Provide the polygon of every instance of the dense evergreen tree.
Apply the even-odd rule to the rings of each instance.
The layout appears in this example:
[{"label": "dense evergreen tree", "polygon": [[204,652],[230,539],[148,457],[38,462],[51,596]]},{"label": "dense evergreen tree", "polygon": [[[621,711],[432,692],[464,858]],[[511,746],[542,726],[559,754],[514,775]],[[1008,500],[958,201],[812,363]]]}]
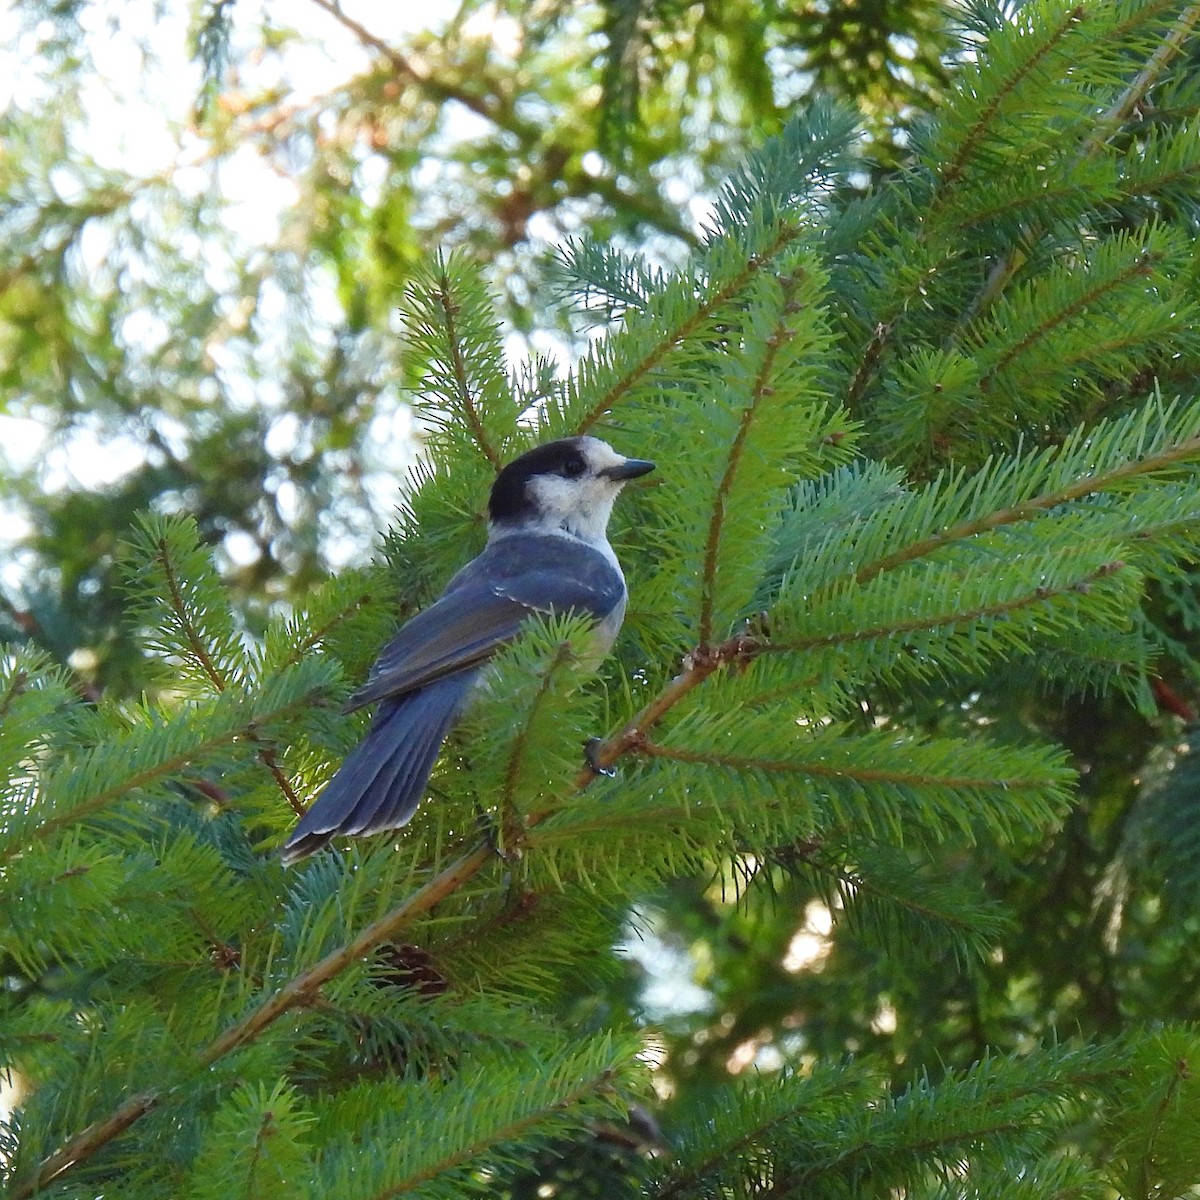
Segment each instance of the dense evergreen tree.
[{"label": "dense evergreen tree", "polygon": [[[1195,41],[1200,5],[1152,0],[1073,6],[1047,0],[1022,6],[975,4],[942,56],[946,97],[903,138],[865,138],[852,108],[816,98],[730,176],[690,250],[650,264],[604,229],[561,253],[554,276],[561,311],[593,326],[569,374],[541,362],[511,373],[486,273],[464,252],[405,260],[399,352],[387,350],[390,291],[339,238],[329,243],[354,337],[296,341],[280,409],[320,434],[293,463],[309,504],[352,504],[333,467],[366,437],[358,412],[389,381],[407,380],[427,450],[379,564],[320,581],[320,528],[284,510],[261,577],[232,577],[212,550],[224,513],[246,519],[267,479],[266,410],[204,389],[205,322],[174,326],[158,367],[213,413],[212,441],[166,438],[160,374],[83,346],[118,325],[142,286],[115,249],[106,286],[81,292],[72,249],[84,226],[11,188],[10,228],[23,211],[42,221],[3,298],[12,407],[44,405],[64,422],[141,419],[161,455],[116,495],[48,497],[40,551],[48,592],[94,558],[111,560],[122,590],[59,587],[58,596],[105,596],[129,654],[93,618],[73,645],[69,605],[15,600],[0,696],[0,755],[5,759],[3,1052],[23,1091],[3,1143],[10,1196],[340,1196],[1182,1196],[1200,1184],[1196,796],[1188,733],[1196,684],[1194,565],[1200,540]],[[282,869],[274,850],[363,727],[337,710],[396,619],[424,603],[483,540],[482,506],[496,465],[536,440],[587,430],[661,464],[653,484],[628,490],[613,529],[633,597],[622,642],[589,686],[572,686],[578,621],[546,621],[515,645],[441,757],[429,800],[409,830]],[[627,962],[612,952],[633,914],[706,961],[708,1011],[647,1022]],[[224,4],[201,30],[210,63],[229,45]],[[197,312],[184,274],[163,299],[164,319]],[[134,221],[113,245],[154,261],[154,240]],[[601,70],[614,95],[624,41],[611,28]],[[608,779],[582,766],[581,742],[597,732]],[[147,510],[115,544],[114,518],[135,501]],[[669,28],[683,16],[666,4],[634,11]],[[27,286],[57,268],[71,286]],[[176,209],[179,230],[213,217]],[[72,552],[68,534],[110,539]]]}]

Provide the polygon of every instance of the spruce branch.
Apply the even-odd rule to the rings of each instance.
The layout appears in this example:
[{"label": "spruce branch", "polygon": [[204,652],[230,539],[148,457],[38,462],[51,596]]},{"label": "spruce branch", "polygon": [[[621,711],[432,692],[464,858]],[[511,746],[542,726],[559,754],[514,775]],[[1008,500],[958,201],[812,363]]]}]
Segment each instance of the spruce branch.
[{"label": "spruce branch", "polygon": [[1190,1075],[1189,1065],[1185,1059],[1176,1062],[1175,1069],[1166,1079],[1151,1116],[1146,1134],[1145,1150],[1140,1160],[1139,1171],[1140,1195],[1151,1196],[1158,1189],[1155,1169],[1158,1144],[1165,1127],[1169,1128],[1167,1120],[1173,1106],[1177,1104],[1181,1085]]},{"label": "spruce branch", "polygon": [[1057,1129],[1077,1121],[1079,1109],[1088,1107],[1087,1093],[1112,1085],[1128,1072],[1128,1051],[1065,1050],[1053,1047],[1034,1051],[1018,1059],[987,1056],[965,1071],[949,1070],[935,1083],[924,1077],[900,1094],[889,1096],[886,1081],[848,1064],[815,1069],[811,1075],[741,1092],[734,1102],[711,1109],[676,1135],[682,1150],[678,1163],[663,1162],[646,1194],[658,1200],[692,1195],[747,1194],[780,1198],[816,1193],[823,1195],[859,1194],[864,1178],[885,1193],[925,1184],[939,1170],[960,1185],[964,1166],[1004,1138],[1007,1151],[1042,1156]]},{"label": "spruce branch", "polygon": [[[946,1129],[930,1132],[928,1136],[908,1143],[905,1148],[912,1156],[932,1157],[939,1153],[956,1166],[968,1151],[980,1145],[986,1145],[1005,1135],[1028,1133],[1030,1125],[1030,1115],[1023,1111],[1009,1118],[1001,1118],[980,1114],[973,1120],[960,1121]],[[791,1172],[780,1172],[770,1187],[756,1194],[764,1200],[779,1200],[804,1195],[806,1186],[813,1180],[837,1169],[847,1172],[852,1179],[859,1169],[869,1171],[872,1160],[884,1158],[895,1152],[893,1144],[885,1137],[878,1140],[864,1138],[838,1155],[827,1155],[819,1161]],[[864,1167],[856,1169],[855,1161],[866,1163]]]},{"label": "spruce branch", "polygon": [[891,319],[877,323],[868,342],[861,355],[857,366],[846,391],[845,403],[851,411],[862,398],[873,376],[897,322],[905,309],[901,307]]},{"label": "spruce branch", "polygon": [[16,1184],[11,1193],[12,1200],[26,1200],[40,1192],[61,1174],[104,1147],[158,1105],[161,1093],[154,1091],[145,1091],[128,1098],[107,1117],[88,1126],[61,1148],[45,1158],[34,1175]]},{"label": "spruce branch", "polygon": [[527,754],[532,727],[537,720],[545,703],[553,694],[554,679],[559,669],[575,658],[574,650],[570,642],[564,639],[556,648],[554,655],[541,673],[541,679],[516,737],[512,740],[510,757],[505,770],[502,797],[505,807],[511,805],[514,800],[523,760]]},{"label": "spruce branch", "polygon": [[[1077,5],[1064,13],[1061,23],[1050,32],[1037,49],[1018,64],[1012,73],[1002,80],[989,100],[958,142],[954,152],[938,175],[932,194],[929,198],[912,249],[924,249],[939,230],[939,222],[931,218],[945,208],[947,196],[963,178],[972,156],[983,142],[1002,107],[1004,100],[1011,96],[1061,44],[1088,15],[1083,5]],[[852,409],[863,397],[897,326],[912,300],[920,295],[926,279],[935,273],[937,264],[915,275],[903,291],[892,297],[889,316],[878,322],[860,356],[846,392],[846,405]],[[953,252],[946,250],[943,257]]]},{"label": "spruce branch", "polygon": [[[483,844],[451,864],[400,905],[283,986],[259,1006],[229,1028],[198,1055],[198,1066],[207,1067],[255,1038],[280,1016],[309,1002],[327,982],[393,938],[415,919],[467,883],[495,856],[491,847]],[[36,1171],[13,1190],[13,1200],[27,1200],[65,1171],[95,1154],[165,1099],[164,1092],[146,1091],[123,1102],[107,1117],[87,1127],[40,1163]]]},{"label": "spruce branch", "polygon": [[783,286],[783,298],[775,328],[765,342],[765,351],[753,382],[749,402],[743,407],[737,430],[730,446],[725,468],[715,494],[704,551],[701,575],[701,606],[698,627],[698,639],[700,647],[708,647],[712,637],[714,608],[716,603],[716,575],[728,500],[735,476],[743,464],[743,456],[748,436],[758,414],[761,402],[774,393],[770,383],[778,355],[789,338],[789,318],[793,313],[793,296],[799,284],[802,268],[798,268],[792,275],[780,281]]},{"label": "spruce branch", "polygon": [[609,386],[574,424],[574,433],[583,434],[595,425],[677,348],[698,333],[715,313],[745,290],[754,279],[773,265],[778,256],[806,233],[800,222],[789,222],[781,219],[768,243],[760,252],[748,255],[742,266],[720,287],[694,306],[685,318],[665,331],[636,363]]},{"label": "spruce branch", "polygon": [[[1123,1062],[1088,1061],[1087,1052],[1066,1052],[1054,1064],[1054,1070],[1038,1080],[1031,1071],[1040,1065],[1044,1071],[1055,1056],[1053,1051],[1037,1051],[1016,1062],[987,1058],[937,1085],[947,1098],[936,1120],[929,1109],[933,1088],[926,1079],[880,1106],[882,1111],[861,1116],[855,1127],[779,1176],[761,1196],[779,1198],[804,1194],[811,1181],[835,1171],[853,1180],[888,1161],[894,1166],[897,1144],[904,1145],[904,1155],[916,1163],[927,1163],[931,1156],[957,1168],[963,1155],[1004,1135],[1025,1136],[1041,1142],[1048,1134],[1041,1121],[1032,1121],[1030,1103],[1045,1098],[1053,1099],[1061,1112],[1069,1098],[1093,1086],[1110,1082],[1127,1070]],[[1014,1082],[1004,1078],[1007,1071],[1016,1076]]]},{"label": "spruce branch", "polygon": [[504,1120],[487,1130],[477,1139],[447,1149],[445,1153],[429,1162],[420,1170],[407,1175],[395,1184],[373,1193],[372,1200],[388,1200],[419,1189],[421,1185],[437,1177],[462,1167],[487,1149],[526,1136],[549,1118],[578,1106],[590,1097],[611,1092],[615,1067],[603,1066],[552,1096],[543,1097],[541,1105],[521,1105]]},{"label": "spruce branch", "polygon": [[217,692],[224,692],[229,682],[224,671],[218,668],[191,614],[191,608],[184,594],[184,589],[175,566],[166,537],[159,537],[156,542],[155,559],[161,570],[168,590],[168,604],[196,662],[211,681]]},{"label": "spruce branch", "polygon": [[285,668],[296,664],[328,639],[331,634],[342,625],[374,602],[375,596],[370,592],[363,592],[353,597],[319,625],[307,630],[293,642],[288,654],[279,660],[277,668]]},{"label": "spruce branch", "polygon": [[795,653],[823,647],[848,645],[858,642],[894,637],[899,634],[930,630],[994,619],[1072,593],[1086,593],[1092,584],[1125,568],[1126,562],[1115,560],[1103,564],[1078,578],[1057,587],[1040,586],[1028,592],[991,604],[983,604],[971,609],[949,609],[941,612],[921,614],[868,628],[861,628],[787,640],[774,640],[757,647],[760,653]]},{"label": "spruce branch", "polygon": [[823,778],[851,780],[865,784],[878,783],[905,787],[971,791],[999,788],[1010,792],[1022,790],[1042,791],[1046,785],[1046,777],[1027,779],[1001,779],[993,777],[940,774],[879,768],[828,764],[814,758],[774,759],[687,750],[642,739],[636,747],[636,754],[697,765],[720,767],[736,771],[802,775]]},{"label": "spruce branch", "polygon": [[1017,68],[1000,86],[960,142],[957,151],[941,173],[941,183],[935,203],[944,202],[945,195],[960,181],[972,156],[984,139],[1003,102],[1025,81],[1033,74],[1045,59],[1051,55],[1088,15],[1084,5],[1077,5],[1064,13],[1061,21],[1035,52],[1019,64]]},{"label": "spruce branch", "polygon": [[[1079,151],[1077,162],[1099,153],[1143,100],[1146,94],[1180,52],[1200,21],[1200,3],[1193,3],[1186,8],[1152,54],[1143,68],[1121,95],[1098,119],[1094,128]],[[968,326],[979,314],[987,310],[1020,270],[1027,260],[1025,252],[1018,246],[1010,254],[1002,256],[994,263],[981,289],[965,308],[959,324],[960,328]],[[1029,245],[1036,239],[1038,230],[1028,229],[1022,239]]]},{"label": "spruce branch", "polygon": [[280,767],[274,747],[262,745],[262,737],[252,730],[247,735],[250,740],[260,745],[257,755],[260,761],[267,769],[290,807],[295,814],[302,817],[307,811],[307,805],[299,798],[282,768]]},{"label": "spruce branch", "polygon": [[[699,647],[684,657],[682,670],[663,689],[659,694],[618,731],[607,738],[596,747],[588,765],[580,772],[575,781],[575,792],[583,791],[596,777],[596,768],[610,768],[618,759],[641,745],[647,731],[655,726],[686,696],[719,669],[744,665],[767,645],[750,634],[742,633],[732,637],[717,647],[709,649]],[[536,820],[543,819],[549,813],[539,813]]]},{"label": "spruce branch", "polygon": [[30,672],[25,669],[17,669],[12,672],[7,681],[7,685],[0,697],[0,719],[6,718],[16,700],[26,692],[31,678]]},{"label": "spruce branch", "polygon": [[366,927],[356,936],[292,979],[246,1016],[228,1028],[199,1054],[199,1062],[207,1067],[255,1038],[277,1019],[295,1007],[303,1007],[328,982],[387,942],[392,940],[418,917],[429,911],[472,879],[490,862],[496,861],[491,845],[481,844],[446,867],[394,909]]},{"label": "spruce branch", "polygon": [[[495,849],[485,842],[459,857],[389,912],[364,928],[360,933],[290,980],[210,1043],[198,1056],[199,1066],[207,1067],[258,1037],[269,1026],[292,1009],[308,1005],[324,985],[397,936],[415,920],[464,887],[495,859]],[[684,670],[649,704],[598,748],[594,763],[606,767],[640,743],[645,731],[655,725],[685,696],[721,667],[744,662],[756,643],[743,634],[708,652],[696,652],[685,659]],[[163,1101],[164,1093],[149,1091],[125,1101],[106,1118],[87,1127],[44,1160],[13,1192],[14,1200],[26,1200],[59,1175],[93,1155]],[[597,776],[591,766],[583,768],[573,783],[572,792],[585,790]],[[556,810],[552,807],[526,817],[526,827],[534,827]]]},{"label": "spruce branch", "polygon": [[1140,105],[1150,89],[1159,79],[1173,60],[1183,49],[1185,44],[1200,21],[1200,3],[1191,3],[1180,15],[1169,32],[1152,54],[1143,68],[1117,100],[1098,120],[1095,128],[1083,146],[1081,155],[1085,157],[1102,149]]},{"label": "spruce branch", "polygon": [[1155,265],[1162,261],[1163,255],[1144,249],[1132,256],[1122,269],[1099,278],[1093,287],[1071,298],[1069,302],[1047,314],[1041,322],[1027,332],[1013,345],[1007,348],[979,381],[980,392],[987,392],[998,375],[1036,344],[1073,317],[1085,312],[1098,301],[1134,278],[1151,274]]},{"label": "spruce branch", "polygon": [[819,1113],[832,1098],[857,1097],[863,1103],[867,1102],[873,1082],[860,1068],[849,1066],[842,1072],[808,1076],[800,1087],[801,1094],[794,1103],[780,1102],[782,1096],[771,1097],[778,1102],[765,1104],[749,1123],[740,1122],[736,1136],[720,1136],[725,1130],[717,1130],[717,1136],[708,1136],[703,1142],[705,1153],[696,1157],[647,1194],[655,1200],[669,1200],[673,1197],[690,1197],[713,1193],[706,1185],[728,1164],[742,1162],[758,1146],[771,1144],[773,1136],[784,1131],[801,1119],[806,1108]]},{"label": "spruce branch", "polygon": [[860,585],[880,574],[930,554],[957,541],[973,537],[984,532],[1032,519],[1050,510],[1086,496],[1106,491],[1139,476],[1159,471],[1200,456],[1200,434],[1183,440],[1154,454],[1134,457],[1107,471],[1081,477],[1062,487],[1027,500],[962,522],[865,565],[856,572],[855,579]]},{"label": "spruce branch", "polygon": [[[957,144],[945,172],[941,173],[923,212],[921,221],[912,243],[912,252],[928,247],[932,239],[943,231],[943,223],[929,218],[944,207],[949,185],[962,181],[971,154],[984,139],[1004,97],[1012,95],[1020,83],[1028,80],[1032,69],[1082,21],[1096,18],[1100,14],[1080,5],[1072,9],[1029,58],[1020,62],[1014,72],[1001,81],[997,90]],[[1075,158],[1076,165],[1102,149],[1186,43],[1200,19],[1200,4],[1190,4],[1151,56],[1146,65],[1117,101],[1098,118]],[[938,262],[916,273],[889,296],[887,311],[876,324],[858,359],[846,389],[846,402],[852,409],[865,395],[899,323],[928,280],[955,251],[949,248],[942,251]],[[1009,253],[996,259],[976,295],[962,306],[961,316],[946,343],[950,344],[993,304],[1027,260],[1027,254],[1020,244]],[[1140,23],[1169,5],[1168,0],[1143,7],[1125,24]],[[1034,244],[1043,226],[1030,224],[1023,227],[1019,240],[1025,247]],[[1111,41],[1118,42],[1126,27],[1118,22],[1105,36]],[[1044,204],[1049,194],[1041,189],[1038,199]],[[976,207],[971,210],[973,219],[981,211]]]},{"label": "spruce branch", "polygon": [[[114,784],[84,794],[61,812],[53,812],[21,833],[24,839],[44,839],[61,828],[77,823],[131,793],[168,779],[197,759],[239,742],[257,740],[256,728],[263,722],[276,720],[312,703],[313,691],[326,685],[324,680],[314,680],[313,685],[302,689],[298,695],[264,711],[252,712],[239,721],[222,720],[211,710],[207,718],[217,724],[218,732],[189,742],[176,750],[156,754],[153,748],[143,752],[146,764],[126,774]],[[77,785],[94,767],[95,753],[67,764],[62,774],[61,786]],[[7,847],[0,847],[0,864],[22,853],[25,844],[15,838]],[[235,706],[226,701],[219,701],[217,705],[233,709],[229,716],[237,715],[237,707],[251,707],[243,702]],[[56,787],[61,781],[53,777],[48,780],[48,787]]]},{"label": "spruce branch", "polygon": [[[887,907],[893,912],[897,910],[920,921],[951,932],[960,948],[968,947],[980,953],[988,944],[987,937],[994,939],[1003,922],[991,914],[981,911],[969,903],[946,903],[942,892],[936,893],[939,903],[913,888],[913,882],[919,877],[913,874],[909,864],[905,863],[904,886],[888,885],[876,875],[822,857],[819,844],[804,846],[797,857],[813,875],[824,878],[839,892],[845,917],[853,924],[862,925],[861,902],[865,899]],[[787,850],[777,856],[784,862],[787,857]]]},{"label": "spruce branch", "polygon": [[[167,586],[169,606],[195,660],[212,683],[218,693],[224,693],[231,681],[210,653],[201,632],[193,618],[183,585],[174,563],[169,542],[166,537],[158,537],[155,546],[155,558]],[[298,816],[303,816],[308,807],[301,801],[279,764],[275,747],[265,741],[252,724],[244,732],[244,738],[258,746],[257,757],[267,769],[291,809]]]},{"label": "spruce branch", "polygon": [[451,369],[465,420],[474,440],[495,471],[499,471],[503,463],[501,453],[490,441],[468,379],[466,360],[457,324],[460,307],[451,295],[449,276],[446,271],[444,258],[439,254],[433,296],[441,311],[446,344],[449,352]]}]

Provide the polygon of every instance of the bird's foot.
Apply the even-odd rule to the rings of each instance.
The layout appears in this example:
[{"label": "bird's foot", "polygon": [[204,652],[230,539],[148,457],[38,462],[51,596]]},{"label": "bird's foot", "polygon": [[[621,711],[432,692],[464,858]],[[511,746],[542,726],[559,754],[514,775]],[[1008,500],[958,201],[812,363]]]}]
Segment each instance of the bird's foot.
[{"label": "bird's foot", "polygon": [[610,778],[615,777],[617,773],[614,767],[605,767],[600,760],[600,751],[603,745],[603,738],[592,736],[584,744],[584,755],[586,764],[594,774]]},{"label": "bird's foot", "polygon": [[478,820],[481,833],[490,848],[503,862],[510,863],[520,861],[523,856],[520,833],[510,827],[495,814],[479,811]]}]

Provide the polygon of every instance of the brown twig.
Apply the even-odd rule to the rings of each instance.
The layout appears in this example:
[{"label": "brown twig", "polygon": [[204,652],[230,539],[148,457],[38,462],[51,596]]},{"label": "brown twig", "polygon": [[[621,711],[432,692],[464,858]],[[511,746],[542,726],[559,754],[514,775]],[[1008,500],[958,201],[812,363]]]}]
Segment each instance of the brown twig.
[{"label": "brown twig", "polygon": [[497,471],[502,467],[502,459],[500,453],[490,442],[468,378],[466,363],[458,335],[457,319],[460,309],[450,294],[449,279],[439,262],[438,286],[434,294],[442,312],[452,368],[465,420],[476,443],[492,467]]},{"label": "brown twig", "polygon": [[711,640],[716,594],[716,578],[728,497],[741,464],[746,442],[762,401],[774,393],[769,383],[777,358],[789,335],[788,317],[793,314],[792,297],[802,274],[798,271],[781,282],[783,289],[783,302],[776,327],[766,342],[762,361],[756,374],[749,400],[743,408],[737,431],[730,447],[725,469],[715,493],[701,572],[701,605],[698,626],[698,640],[701,647],[707,646]]},{"label": "brown twig", "polygon": [[568,196],[579,198],[598,197],[619,212],[624,211],[694,248],[700,246],[700,239],[679,220],[675,206],[655,202],[643,194],[627,193],[622,190],[619,178],[613,174],[592,176],[571,164],[576,156],[574,148],[559,142],[547,142],[545,127],[521,118],[511,103],[506,102],[500,89],[493,84],[494,102],[463,87],[454,81],[423,69],[412,60],[344,12],[338,0],[313,0],[313,2],[385,59],[394,71],[437,101],[453,100],[504,132],[512,134],[542,163],[564,163],[558,181],[566,185]]},{"label": "brown twig", "polygon": [[855,580],[862,585],[879,574],[929,554],[947,545],[987,531],[1029,519],[1067,502],[1107,490],[1129,478],[1159,470],[1200,455],[1200,435],[1185,440],[1158,454],[1132,459],[1104,473],[1081,477],[1069,485],[1013,506],[997,510],[981,517],[970,519],[864,566],[856,573]]},{"label": "brown twig", "polygon": [[453,99],[476,114],[493,123],[497,121],[498,114],[479,97],[462,88],[451,85],[420,70],[403,54],[344,11],[338,0],[311,0],[315,5],[330,15],[358,38],[365,45],[379,53],[399,75],[442,99]]},{"label": "brown twig", "polygon": [[[219,694],[224,693],[229,681],[209,653],[190,615],[165,539],[159,538],[157,545],[157,558],[166,582],[171,606],[196,660]],[[258,746],[257,757],[269,771],[292,811],[302,818],[308,807],[301,801],[278,763],[275,747],[269,743],[251,726],[245,732],[246,739]]]},{"label": "brown twig", "polygon": [[11,1193],[12,1200],[27,1200],[45,1187],[63,1172],[110,1142],[158,1104],[162,1095],[157,1091],[147,1091],[128,1098],[107,1117],[90,1125],[69,1141],[66,1145],[43,1160],[35,1174],[16,1185]]},{"label": "brown twig", "polygon": [[800,226],[783,223],[771,243],[761,253],[750,256],[743,267],[722,287],[700,303],[686,320],[667,332],[639,362],[612,385],[576,424],[576,433],[584,433],[606,414],[680,344],[702,327],[705,321],[742,291],[758,273],[773,266],[778,255],[804,233]]}]

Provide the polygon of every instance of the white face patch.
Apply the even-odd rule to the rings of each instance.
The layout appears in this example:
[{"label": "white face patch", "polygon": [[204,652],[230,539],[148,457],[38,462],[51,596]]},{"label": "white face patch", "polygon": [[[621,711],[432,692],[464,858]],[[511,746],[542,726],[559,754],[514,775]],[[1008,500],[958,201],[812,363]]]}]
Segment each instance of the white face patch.
[{"label": "white face patch", "polygon": [[625,457],[619,454],[606,443],[599,439],[584,435],[580,440],[580,447],[592,470],[597,472],[621,465],[627,461]]},{"label": "white face patch", "polygon": [[528,493],[538,507],[537,524],[550,529],[567,533],[589,543],[607,545],[606,530],[614,503],[624,481],[611,479],[598,473],[628,461],[603,441],[590,437],[580,438],[580,448],[587,463],[585,474],[570,478],[554,474],[536,475],[527,484]]}]

